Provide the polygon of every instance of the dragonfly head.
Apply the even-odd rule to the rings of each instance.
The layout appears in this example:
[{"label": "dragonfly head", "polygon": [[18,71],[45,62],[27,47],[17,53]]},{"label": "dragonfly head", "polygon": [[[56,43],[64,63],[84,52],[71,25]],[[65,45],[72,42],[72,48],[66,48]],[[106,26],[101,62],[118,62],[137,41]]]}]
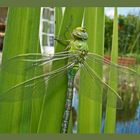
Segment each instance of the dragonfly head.
[{"label": "dragonfly head", "polygon": [[72,33],[73,37],[76,39],[83,40],[87,40],[88,39],[88,35],[86,29],[83,27],[78,27],[74,29]]}]

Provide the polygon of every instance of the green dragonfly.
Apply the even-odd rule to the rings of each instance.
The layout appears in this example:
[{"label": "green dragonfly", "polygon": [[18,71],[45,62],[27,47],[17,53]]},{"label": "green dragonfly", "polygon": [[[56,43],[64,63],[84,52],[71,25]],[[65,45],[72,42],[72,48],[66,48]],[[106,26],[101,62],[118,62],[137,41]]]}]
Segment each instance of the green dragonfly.
[{"label": "green dragonfly", "polygon": [[[39,53],[35,53],[21,54],[13,57],[8,60],[5,64],[1,66],[1,70],[10,69],[16,72],[16,74],[21,74],[26,71],[27,73],[31,71],[29,70],[34,70],[38,71],[37,75],[34,77],[30,77],[29,75],[29,78],[25,79],[25,81],[12,86],[12,87],[7,90],[2,90],[0,94],[0,101],[16,101],[24,99],[39,98],[39,97],[45,95],[38,92],[41,87],[43,87],[42,85],[49,80],[54,78],[60,74],[67,73],[68,77],[68,81],[67,94],[66,99],[65,108],[62,120],[62,124],[60,132],[63,133],[67,133],[70,115],[72,104],[73,95],[74,81],[75,76],[78,70],[80,69],[91,78],[91,82],[93,82],[93,84],[96,79],[96,83],[103,88],[103,84],[110,92],[108,93],[113,93],[115,97],[116,95],[117,100],[117,104],[119,107],[122,106],[122,102],[121,98],[117,92],[113,89],[106,83],[104,81],[94,70],[89,64],[88,62],[91,62],[96,64],[97,65],[104,65],[104,63],[116,71],[119,72],[133,76],[134,78],[138,78],[139,74],[134,71],[134,70],[127,67],[116,64],[109,61],[103,57],[97,54],[88,52],[88,46],[87,44],[88,34],[85,28],[81,27],[78,27],[74,29],[72,33],[72,37],[70,41],[67,41],[68,44],[65,50],[66,51],[56,53],[53,55],[44,55]],[[63,66],[56,69],[51,70],[50,72],[46,73],[43,71],[43,67],[53,62],[56,62],[63,61],[66,60],[69,62],[67,64]],[[89,94],[85,92],[84,96],[90,99],[95,100],[100,102],[100,101],[95,94]],[[33,89],[34,91],[33,95],[29,95],[27,91],[28,89]],[[20,95],[17,91],[23,90],[23,87],[26,91],[27,92],[20,92],[21,94]],[[17,64],[18,68],[19,69],[13,68],[12,69],[13,64]],[[59,43],[64,44],[62,40],[58,39],[56,39]],[[116,105],[110,103],[109,105],[116,108]],[[23,67],[24,65],[25,69]]]}]

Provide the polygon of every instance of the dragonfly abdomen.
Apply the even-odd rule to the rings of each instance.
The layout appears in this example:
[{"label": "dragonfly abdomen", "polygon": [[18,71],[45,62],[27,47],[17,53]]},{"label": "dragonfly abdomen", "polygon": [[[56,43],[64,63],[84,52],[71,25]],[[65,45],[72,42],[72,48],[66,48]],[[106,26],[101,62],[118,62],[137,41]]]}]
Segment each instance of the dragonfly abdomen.
[{"label": "dragonfly abdomen", "polygon": [[75,73],[74,75],[75,71],[74,70],[76,69],[72,68],[70,70],[69,68],[68,75],[68,85],[67,96],[65,106],[65,110],[63,116],[61,128],[61,131],[59,132],[63,133],[67,133],[69,122],[70,115],[72,107],[72,101],[73,95],[74,81]]}]

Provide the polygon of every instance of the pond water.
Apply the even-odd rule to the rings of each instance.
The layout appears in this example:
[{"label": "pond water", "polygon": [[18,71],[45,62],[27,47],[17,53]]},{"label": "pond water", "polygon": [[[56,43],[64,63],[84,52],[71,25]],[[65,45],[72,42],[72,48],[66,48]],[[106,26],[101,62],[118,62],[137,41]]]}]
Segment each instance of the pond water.
[{"label": "pond water", "polygon": [[[117,116],[116,129],[116,133],[119,134],[124,134],[128,133],[135,134],[140,133],[140,102],[138,102],[135,107],[134,106],[131,110],[129,109],[124,111],[126,112],[123,112],[124,110],[122,112],[120,111],[117,112]],[[75,109],[77,113],[78,111],[78,93],[77,95],[75,88],[74,90],[73,106]],[[73,133],[77,133],[77,121],[76,121],[73,128]],[[104,122],[104,117],[102,121],[102,126],[101,131],[103,134]]]},{"label": "pond water", "polygon": [[[116,133],[120,134],[125,133],[133,133],[137,134],[135,133],[140,133],[140,101],[139,103],[133,118],[131,120],[127,121],[125,121],[121,122],[117,121],[116,128]],[[129,116],[129,111],[128,114]]]}]

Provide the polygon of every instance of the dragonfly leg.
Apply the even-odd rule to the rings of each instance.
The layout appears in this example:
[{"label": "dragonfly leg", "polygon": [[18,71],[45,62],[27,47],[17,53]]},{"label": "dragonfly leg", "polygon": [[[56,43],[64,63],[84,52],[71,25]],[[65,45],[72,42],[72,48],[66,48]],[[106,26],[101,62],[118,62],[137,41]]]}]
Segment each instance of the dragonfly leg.
[{"label": "dragonfly leg", "polygon": [[70,42],[70,40],[65,40],[55,37],[54,40],[55,40],[59,43],[64,46],[68,46]]},{"label": "dragonfly leg", "polygon": [[70,22],[69,23],[65,28],[64,36],[67,41],[67,37],[66,33],[70,33],[71,37],[72,38],[73,38],[72,31],[71,33],[70,27],[72,26],[73,20],[73,15],[70,15]]}]

